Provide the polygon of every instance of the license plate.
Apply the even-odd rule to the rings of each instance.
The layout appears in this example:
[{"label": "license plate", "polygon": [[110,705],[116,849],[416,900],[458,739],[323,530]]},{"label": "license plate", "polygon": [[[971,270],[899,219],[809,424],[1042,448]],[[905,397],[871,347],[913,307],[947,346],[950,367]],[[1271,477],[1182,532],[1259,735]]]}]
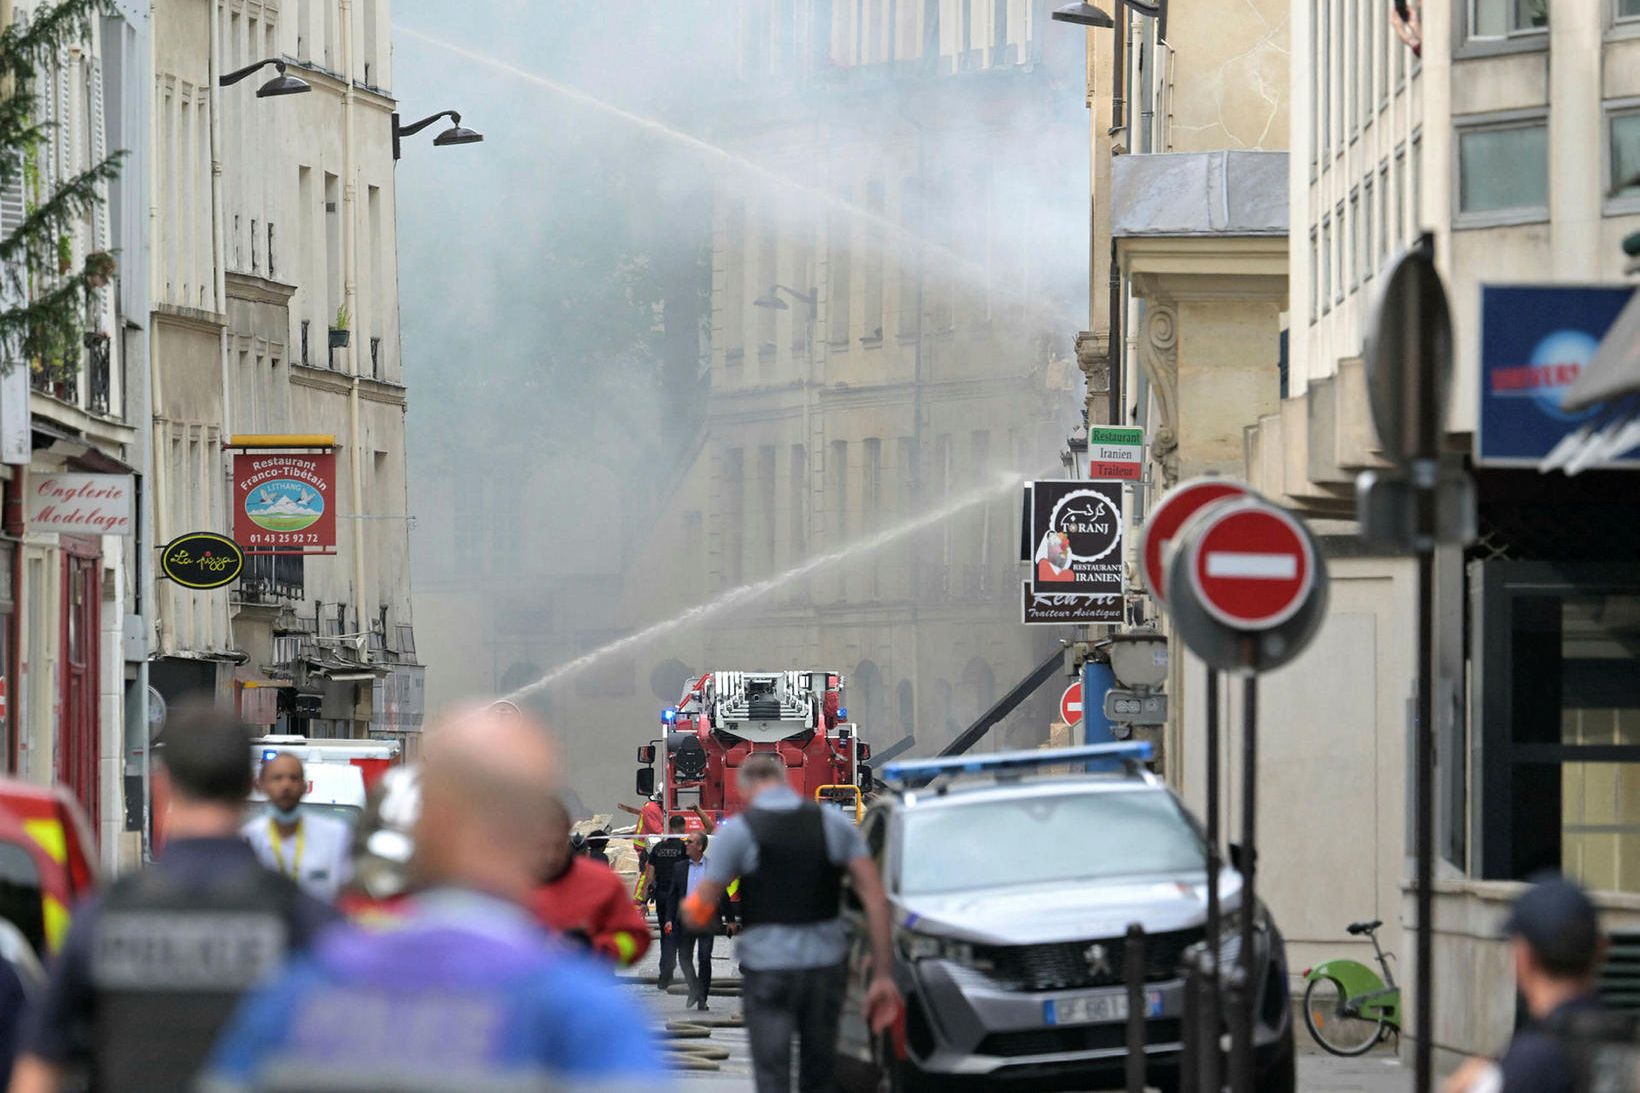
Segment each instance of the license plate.
[{"label": "license plate", "polygon": [[[1129,1011],[1127,991],[1106,991],[1108,992],[1068,996],[1047,1000],[1044,1004],[1046,1025],[1069,1025],[1126,1021]],[[1147,1016],[1159,1016],[1162,1011],[1162,997],[1160,991],[1147,991],[1145,996]]]}]

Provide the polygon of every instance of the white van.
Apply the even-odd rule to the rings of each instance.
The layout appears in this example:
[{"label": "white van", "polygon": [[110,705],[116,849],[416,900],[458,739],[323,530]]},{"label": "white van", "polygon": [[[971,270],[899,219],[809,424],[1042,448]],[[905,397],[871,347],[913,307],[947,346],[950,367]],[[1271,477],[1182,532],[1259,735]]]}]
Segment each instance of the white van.
[{"label": "white van", "polygon": [[[305,762],[304,767],[307,783],[301,806],[304,810],[320,812],[338,817],[355,827],[362,816],[366,800],[364,772],[357,766],[343,760],[342,762]],[[258,789],[253,791],[251,800],[256,803],[266,802],[267,798]]]}]

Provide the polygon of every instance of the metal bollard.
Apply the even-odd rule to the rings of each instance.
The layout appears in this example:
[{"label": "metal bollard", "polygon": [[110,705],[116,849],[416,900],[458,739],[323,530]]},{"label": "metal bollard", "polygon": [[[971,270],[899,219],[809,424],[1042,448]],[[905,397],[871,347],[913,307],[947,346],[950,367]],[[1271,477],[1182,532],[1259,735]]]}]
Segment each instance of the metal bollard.
[{"label": "metal bollard", "polygon": [[1199,944],[1187,950],[1181,959],[1184,973],[1184,992],[1181,1031],[1180,1081],[1179,1093],[1199,1093],[1201,1065],[1199,1061],[1203,1049],[1201,1031],[1201,996],[1200,985],[1203,978],[1201,962],[1203,948]]},{"label": "metal bollard", "polygon": [[1128,926],[1124,948],[1124,979],[1127,993],[1128,1009],[1126,1025],[1126,1088],[1129,1093],[1144,1093],[1146,1086],[1147,1009],[1145,995],[1145,932],[1138,923]]}]

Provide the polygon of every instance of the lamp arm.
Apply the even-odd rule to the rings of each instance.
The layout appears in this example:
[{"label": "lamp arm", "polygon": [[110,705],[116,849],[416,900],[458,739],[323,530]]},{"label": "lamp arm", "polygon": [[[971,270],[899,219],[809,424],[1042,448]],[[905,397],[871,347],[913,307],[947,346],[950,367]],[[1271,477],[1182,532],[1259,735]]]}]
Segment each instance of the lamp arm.
[{"label": "lamp arm", "polygon": [[405,136],[412,135],[424,129],[441,118],[448,116],[456,126],[460,125],[460,113],[454,110],[444,110],[417,121],[406,125],[398,125],[396,131],[399,136]]},{"label": "lamp arm", "polygon": [[230,86],[244,79],[253,73],[270,64],[274,64],[281,75],[285,74],[286,66],[284,62],[276,58],[267,58],[250,64],[219,77],[219,86],[225,87]]}]

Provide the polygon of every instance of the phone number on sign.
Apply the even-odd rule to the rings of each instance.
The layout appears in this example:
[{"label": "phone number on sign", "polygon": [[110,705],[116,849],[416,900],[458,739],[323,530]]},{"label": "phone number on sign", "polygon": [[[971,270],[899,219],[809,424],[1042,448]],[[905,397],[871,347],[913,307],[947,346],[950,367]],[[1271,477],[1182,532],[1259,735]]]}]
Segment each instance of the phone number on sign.
[{"label": "phone number on sign", "polygon": [[249,535],[244,545],[248,546],[275,545],[321,545],[321,536],[316,533],[278,532],[266,532]]}]

